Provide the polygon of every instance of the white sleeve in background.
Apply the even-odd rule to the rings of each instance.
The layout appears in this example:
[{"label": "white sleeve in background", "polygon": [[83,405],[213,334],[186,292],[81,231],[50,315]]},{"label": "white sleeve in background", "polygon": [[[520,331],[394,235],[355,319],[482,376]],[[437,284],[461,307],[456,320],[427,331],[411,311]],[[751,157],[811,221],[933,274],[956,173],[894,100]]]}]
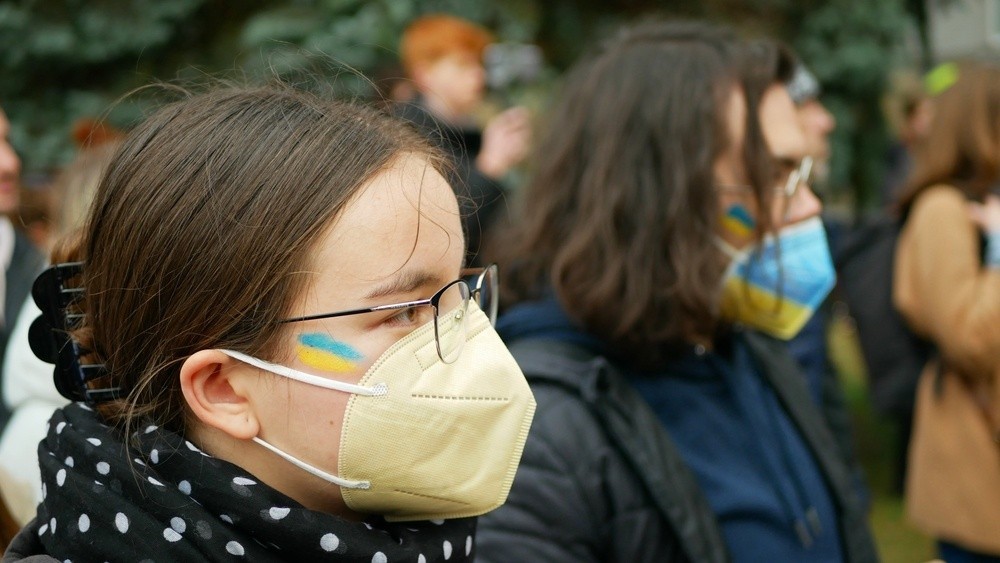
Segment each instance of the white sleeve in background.
[{"label": "white sleeve in background", "polygon": [[12,412],[25,402],[39,400],[49,402],[56,406],[61,406],[69,402],[59,394],[54,385],[53,374],[54,366],[37,358],[31,350],[28,341],[28,330],[31,324],[41,313],[30,295],[21,309],[7,344],[3,365],[3,386],[2,393],[4,402]]},{"label": "white sleeve in background", "polygon": [[69,402],[56,391],[53,378],[54,365],[43,362],[34,355],[28,343],[28,329],[32,321],[41,313],[30,297],[22,307],[8,343],[3,368],[3,399],[11,411],[11,416],[0,439],[0,490],[15,519],[22,525],[34,517],[37,504],[41,499],[41,482],[37,456],[37,444],[45,437],[49,419],[55,410]]},{"label": "white sleeve in background", "polygon": [[13,518],[23,526],[35,516],[38,503],[41,502],[41,478],[37,454],[38,444],[47,434],[48,422],[56,407],[42,402],[24,404],[14,412],[5,429],[0,444],[0,490]]}]

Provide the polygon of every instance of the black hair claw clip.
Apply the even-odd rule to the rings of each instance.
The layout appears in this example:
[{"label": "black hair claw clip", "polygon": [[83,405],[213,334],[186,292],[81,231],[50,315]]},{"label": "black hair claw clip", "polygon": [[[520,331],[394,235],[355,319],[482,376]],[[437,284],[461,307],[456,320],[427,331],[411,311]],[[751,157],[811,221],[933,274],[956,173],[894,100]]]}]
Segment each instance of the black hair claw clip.
[{"label": "black hair claw clip", "polygon": [[70,335],[70,331],[77,327],[83,318],[83,314],[72,312],[71,306],[83,296],[84,288],[79,283],[73,284],[74,280],[79,280],[84,268],[84,262],[72,262],[53,265],[42,272],[36,279],[32,287],[32,296],[42,313],[29,327],[29,344],[34,354],[43,361],[55,364],[53,375],[56,388],[66,398],[76,401],[84,401],[91,404],[119,398],[121,394],[119,387],[96,389],[87,388],[88,382],[107,373],[103,364],[83,364],[80,357],[87,353]]}]

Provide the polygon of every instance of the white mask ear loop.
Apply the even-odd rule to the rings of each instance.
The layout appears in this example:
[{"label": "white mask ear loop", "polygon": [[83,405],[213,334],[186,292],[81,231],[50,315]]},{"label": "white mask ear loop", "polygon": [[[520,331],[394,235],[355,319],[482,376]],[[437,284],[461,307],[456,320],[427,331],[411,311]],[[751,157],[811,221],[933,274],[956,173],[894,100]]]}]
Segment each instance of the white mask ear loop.
[{"label": "white mask ear loop", "polygon": [[716,235],[713,239],[713,241],[716,247],[732,259],[737,260],[742,256],[743,252],[738,250],[720,237]]},{"label": "white mask ear loop", "polygon": [[315,386],[365,396],[383,396],[389,391],[387,387],[383,382],[371,387],[367,387],[325,378],[299,371],[277,364],[270,363],[236,351],[221,349],[220,351],[233,358],[263,370],[291,379]]},{"label": "white mask ear loop", "polygon": [[345,479],[326,472],[295,458],[263,440],[257,437],[253,437],[252,440],[301,469],[315,476],[344,488],[357,489],[368,489],[372,486],[370,481],[358,481]]}]

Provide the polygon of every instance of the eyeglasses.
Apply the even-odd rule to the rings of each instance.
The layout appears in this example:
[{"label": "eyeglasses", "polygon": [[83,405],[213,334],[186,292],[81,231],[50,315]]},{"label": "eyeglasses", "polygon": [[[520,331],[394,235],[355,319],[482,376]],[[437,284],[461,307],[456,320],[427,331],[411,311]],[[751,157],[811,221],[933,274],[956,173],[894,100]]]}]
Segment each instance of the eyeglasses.
[{"label": "eyeglasses", "polygon": [[805,156],[796,165],[793,160],[792,169],[784,183],[782,194],[786,201],[791,201],[795,196],[801,185],[808,185],[811,178],[811,173],[813,166],[813,159],[809,156]]},{"label": "eyeglasses", "polygon": [[[775,193],[782,197],[786,203],[792,200],[796,195],[801,185],[808,185],[811,178],[811,173],[813,166],[813,160],[811,156],[806,156],[798,161],[790,159],[779,159],[775,162],[778,172],[775,182]],[[736,192],[740,193],[753,192],[753,187],[742,184],[731,185],[724,184],[715,186],[716,190],[723,192]]]},{"label": "eyeglasses", "polygon": [[495,263],[484,268],[465,269],[461,271],[461,278],[450,282],[426,299],[377,306],[373,307],[310,315],[284,319],[281,323],[289,323],[340,317],[374,312],[411,309],[415,311],[429,306],[433,312],[434,331],[438,356],[445,363],[452,363],[458,358],[466,340],[466,319],[468,306],[471,300],[475,299],[478,306],[488,317],[491,323],[495,325],[499,302],[498,267]]}]

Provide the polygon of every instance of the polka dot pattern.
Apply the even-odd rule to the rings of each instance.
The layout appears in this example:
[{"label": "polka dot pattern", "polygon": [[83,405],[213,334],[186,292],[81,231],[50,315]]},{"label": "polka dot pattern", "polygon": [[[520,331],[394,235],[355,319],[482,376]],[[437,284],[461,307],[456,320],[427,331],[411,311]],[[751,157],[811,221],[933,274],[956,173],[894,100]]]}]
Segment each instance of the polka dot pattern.
[{"label": "polka dot pattern", "polygon": [[242,556],[246,553],[243,547],[239,542],[231,541],[226,544],[226,551],[233,555]]},{"label": "polka dot pattern", "polygon": [[127,516],[120,512],[115,515],[115,526],[118,531],[123,534],[128,532],[129,527],[129,520]]},{"label": "polka dot pattern", "polygon": [[322,536],[320,540],[320,545],[323,550],[327,552],[332,552],[336,550],[340,543],[339,538],[335,534],[331,533],[327,533]]},{"label": "polka dot pattern", "polygon": [[[94,412],[71,405],[54,414],[47,439],[41,443],[42,489],[46,499],[40,506],[36,532],[45,538],[46,546],[76,559],[102,561],[126,560],[155,562],[201,560],[331,560],[355,563],[400,562],[433,563],[468,561],[473,548],[474,519],[392,524],[376,517],[357,523],[306,509],[237,467],[211,457],[186,440],[154,424],[140,425],[127,449],[116,431],[99,423]],[[46,495],[49,487],[58,487],[60,494]]]},{"label": "polka dot pattern", "polygon": [[212,526],[206,521],[200,519],[195,526],[195,530],[198,536],[200,536],[202,539],[209,540],[213,537]]},{"label": "polka dot pattern", "polygon": [[290,509],[286,507],[271,507],[268,511],[268,515],[271,519],[276,520],[280,520],[284,518],[290,513]]}]

